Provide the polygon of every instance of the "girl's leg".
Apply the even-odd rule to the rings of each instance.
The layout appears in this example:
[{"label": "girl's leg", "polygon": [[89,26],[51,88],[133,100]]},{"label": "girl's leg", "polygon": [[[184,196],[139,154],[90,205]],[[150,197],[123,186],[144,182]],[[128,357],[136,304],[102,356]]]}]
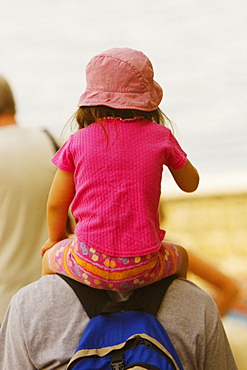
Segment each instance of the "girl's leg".
[{"label": "girl's leg", "polygon": [[177,272],[178,277],[187,279],[186,278],[187,276],[188,264],[188,254],[186,250],[181,246],[176,244],[174,244],[178,251],[181,258],[181,264],[179,270]]},{"label": "girl's leg", "polygon": [[48,249],[45,253],[42,259],[42,276],[51,274],[55,274],[56,273],[52,271],[49,266],[48,259],[48,253],[50,250]]},{"label": "girl's leg", "polygon": [[47,249],[43,256],[42,263],[42,276],[45,275],[54,274],[59,273],[64,274],[66,267],[65,265],[64,267],[63,261],[66,265],[66,258],[62,258],[67,256],[65,254],[65,249],[67,253],[68,252],[68,248],[67,247],[71,244],[73,239],[71,238],[67,238],[53,245],[51,248]]},{"label": "girl's leg", "polygon": [[166,241],[162,241],[160,250],[158,251],[158,255],[161,272],[162,276],[158,272],[158,278],[164,278],[170,275],[176,274],[180,278],[186,278],[187,274],[188,264],[188,255],[186,250],[181,246],[177,244],[170,242]]}]

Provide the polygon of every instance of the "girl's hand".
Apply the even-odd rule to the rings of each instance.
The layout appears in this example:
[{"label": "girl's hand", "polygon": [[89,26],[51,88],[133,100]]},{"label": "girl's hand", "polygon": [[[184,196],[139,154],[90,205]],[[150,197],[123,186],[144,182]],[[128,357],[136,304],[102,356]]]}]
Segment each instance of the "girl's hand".
[{"label": "girl's hand", "polygon": [[42,247],[41,250],[41,256],[43,257],[46,251],[54,246],[57,242],[51,241],[50,238],[49,238]]}]

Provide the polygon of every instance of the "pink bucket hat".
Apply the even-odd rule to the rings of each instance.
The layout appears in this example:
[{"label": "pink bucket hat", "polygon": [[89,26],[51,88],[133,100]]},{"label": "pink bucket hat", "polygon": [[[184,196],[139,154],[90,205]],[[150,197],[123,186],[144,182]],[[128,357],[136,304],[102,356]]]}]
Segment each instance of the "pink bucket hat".
[{"label": "pink bucket hat", "polygon": [[157,109],[162,99],[163,92],[159,84],[153,80],[154,74],[152,64],[145,54],[141,52],[127,48],[113,48],[97,55],[91,59],[86,68],[86,80],[87,84],[85,92],[81,96],[79,100],[78,106],[94,106],[103,105],[117,109],[133,109],[145,111],[152,111]]}]

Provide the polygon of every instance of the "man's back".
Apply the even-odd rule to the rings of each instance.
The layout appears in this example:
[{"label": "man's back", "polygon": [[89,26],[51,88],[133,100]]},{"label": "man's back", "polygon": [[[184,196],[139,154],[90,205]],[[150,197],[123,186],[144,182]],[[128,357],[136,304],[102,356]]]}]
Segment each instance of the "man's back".
[{"label": "man's back", "polygon": [[[75,351],[81,335],[89,320],[78,299],[70,287],[58,275],[46,275],[36,282],[22,289],[13,299],[0,332],[0,369],[5,370],[14,369],[18,370],[49,369],[66,369],[66,364]],[[157,316],[160,321],[167,331],[176,349],[185,370],[206,370],[210,369],[225,370],[237,370],[215,305],[210,296],[188,280],[175,280],[168,289]]]},{"label": "man's back", "polygon": [[39,249],[47,237],[46,216],[46,204],[49,191],[54,174],[55,168],[50,161],[50,159],[54,153],[54,149],[50,140],[43,132],[20,127],[16,125],[4,126],[0,128],[0,174],[1,178],[0,189],[0,288],[0,323],[2,319],[10,299],[15,292],[25,285],[38,279],[41,274],[41,259]]}]

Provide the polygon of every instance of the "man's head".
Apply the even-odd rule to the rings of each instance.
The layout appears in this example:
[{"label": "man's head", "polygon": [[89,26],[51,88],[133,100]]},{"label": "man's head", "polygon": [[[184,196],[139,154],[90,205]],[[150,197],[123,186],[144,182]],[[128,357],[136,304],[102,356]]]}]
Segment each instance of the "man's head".
[{"label": "man's head", "polygon": [[9,85],[5,79],[1,76],[0,77],[0,116],[5,115],[15,115],[16,111],[15,103],[14,99],[13,94]]}]

